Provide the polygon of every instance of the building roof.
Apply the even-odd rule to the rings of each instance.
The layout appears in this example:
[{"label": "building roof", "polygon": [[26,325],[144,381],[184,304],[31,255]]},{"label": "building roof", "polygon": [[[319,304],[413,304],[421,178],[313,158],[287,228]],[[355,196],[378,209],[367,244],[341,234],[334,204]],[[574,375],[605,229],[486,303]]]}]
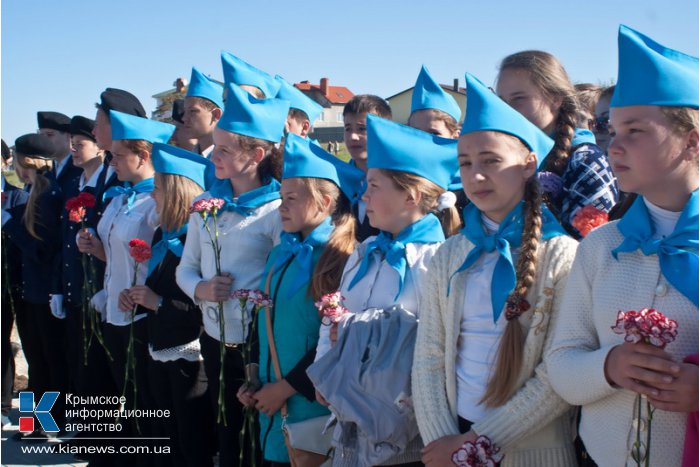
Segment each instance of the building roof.
[{"label": "building roof", "polygon": [[334,86],[328,85],[325,95],[322,91],[322,86],[319,84],[312,84],[308,81],[301,81],[303,82],[293,84],[298,90],[309,92],[317,92],[327,99],[332,104],[346,104],[354,95],[347,87],[339,86]]},{"label": "building roof", "polygon": [[[441,88],[446,91],[461,94],[466,96],[466,88],[462,87],[457,87],[457,88],[453,85],[440,84]],[[386,98],[388,100],[407,92],[414,90],[414,86],[413,86],[397,93]]]}]

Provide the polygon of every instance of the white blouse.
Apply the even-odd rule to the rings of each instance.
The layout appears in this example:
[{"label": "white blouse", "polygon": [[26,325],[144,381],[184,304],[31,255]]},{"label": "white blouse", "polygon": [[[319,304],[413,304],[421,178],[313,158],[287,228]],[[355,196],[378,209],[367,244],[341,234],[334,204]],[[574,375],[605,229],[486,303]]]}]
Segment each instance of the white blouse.
[{"label": "white blouse", "polygon": [[[460,330],[456,365],[457,387],[457,409],[459,416],[474,423],[479,422],[490,410],[480,403],[494,367],[500,340],[507,323],[503,312],[495,324],[493,320],[493,308],[491,300],[491,286],[493,274],[500,255],[495,251],[482,255],[466,272],[465,279],[466,283],[463,309]],[[482,222],[486,232],[492,236],[498,229],[499,225],[482,214]],[[513,262],[517,261],[517,252],[512,249]]]},{"label": "white blouse", "polygon": [[[418,308],[420,284],[424,283],[430,262],[442,242],[430,243],[408,243],[405,248],[407,263],[407,267],[404,279],[404,286],[400,295],[396,298],[399,287],[400,274],[383,259],[380,250],[371,252],[375,259],[370,264],[365,275],[349,291],[349,286],[359,269],[363,257],[369,245],[377,236],[372,236],[356,247],[346,263],[342,276],[340,286],[340,293],[344,297],[343,305],[351,313],[359,313],[368,309],[375,308],[383,309],[388,308],[396,304],[400,304],[407,310],[419,316],[420,312]],[[331,347],[329,326],[321,326],[317,348],[316,360],[320,359]]]},{"label": "white blouse", "polygon": [[[239,289],[260,289],[261,279],[268,255],[274,246],[278,244],[282,226],[278,208],[281,202],[278,198],[257,208],[251,216],[245,217],[237,212],[225,211],[217,216],[222,272],[229,272],[233,279],[232,291]],[[199,306],[203,313],[204,331],[212,338],[220,340],[217,303],[198,300],[195,296],[195,288],[201,281],[208,280],[216,275],[215,258],[209,235],[199,214],[194,212],[190,218],[185,246],[176,274],[177,284]],[[227,343],[240,343],[244,342],[251,317],[249,313],[242,314],[238,299],[230,299],[224,302],[225,338]],[[206,199],[211,198],[209,191],[195,199]],[[208,223],[213,233],[213,224],[210,219]]]},{"label": "white blouse", "polygon": [[[130,324],[130,312],[123,312],[118,307],[118,297],[122,290],[131,287],[135,263],[129,253],[129,242],[133,239],[140,239],[150,245],[155,231],[159,223],[154,201],[149,193],[141,193],[136,195],[132,207],[127,211],[127,196],[122,194],[114,197],[105,210],[102,217],[97,226],[97,232],[103,244],[106,258],[106,265],[104,281],[104,290],[97,293],[104,295],[103,299],[94,299],[94,304],[100,304],[97,309],[103,312],[103,317],[108,323],[119,326],[124,326]],[[139,264],[136,284],[142,286],[145,282],[148,268],[147,264]],[[136,317],[135,321],[144,318],[146,313]]]}]

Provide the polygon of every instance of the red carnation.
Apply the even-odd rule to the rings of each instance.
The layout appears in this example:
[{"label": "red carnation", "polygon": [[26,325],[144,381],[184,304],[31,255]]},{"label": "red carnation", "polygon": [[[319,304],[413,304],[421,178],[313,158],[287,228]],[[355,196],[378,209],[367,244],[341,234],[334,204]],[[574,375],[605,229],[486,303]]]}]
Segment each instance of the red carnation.
[{"label": "red carnation", "polygon": [[81,202],[82,206],[86,208],[90,208],[94,207],[96,203],[96,199],[94,195],[90,193],[86,192],[81,192],[78,196],[78,200]]},{"label": "red carnation", "polygon": [[150,246],[144,241],[139,239],[133,239],[129,242],[130,252],[130,256],[134,259],[136,263],[142,263],[146,262],[150,259],[152,255]]},{"label": "red carnation", "polygon": [[69,212],[69,220],[72,222],[77,223],[81,223],[86,213],[85,208],[83,207],[79,207],[75,209],[71,209]]},{"label": "red carnation", "polygon": [[578,230],[582,237],[586,237],[592,230],[608,222],[609,218],[607,213],[596,208],[591,204],[579,209],[573,219],[571,225]]},{"label": "red carnation", "polygon": [[78,197],[72,197],[67,200],[65,204],[65,209],[68,211],[72,211],[78,208],[82,207],[78,199]]}]

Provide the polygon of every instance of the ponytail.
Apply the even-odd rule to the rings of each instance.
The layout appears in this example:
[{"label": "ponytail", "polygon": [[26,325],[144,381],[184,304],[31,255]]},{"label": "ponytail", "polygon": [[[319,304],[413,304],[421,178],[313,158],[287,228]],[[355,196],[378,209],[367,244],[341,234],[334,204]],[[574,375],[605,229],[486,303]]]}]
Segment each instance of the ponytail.
[{"label": "ponytail", "polygon": [[261,162],[257,165],[257,175],[263,183],[271,178],[281,180],[282,172],[283,151],[284,141],[277,143],[234,133],[237,138],[239,144],[244,151],[248,152],[252,151],[259,146],[265,150],[265,155]]},{"label": "ponytail", "polygon": [[36,232],[36,228],[38,224],[37,213],[37,202],[39,197],[50,187],[50,183],[44,174],[45,171],[50,169],[53,161],[29,157],[22,154],[17,154],[17,164],[23,168],[36,171],[36,176],[31,188],[22,220],[26,229],[31,236],[41,241],[43,240]]},{"label": "ponytail", "polygon": [[532,177],[527,181],[525,189],[524,222],[520,251],[516,266],[516,285],[506,302],[506,315],[507,323],[504,333],[501,337],[496,357],[495,370],[489,380],[483,397],[480,402],[489,407],[497,407],[506,403],[515,391],[522,367],[522,350],[524,339],[523,331],[518,319],[522,313],[528,310],[530,306],[526,299],[527,294],[535,279],[537,252],[541,238],[542,222],[542,198],[540,188],[536,178]]},{"label": "ponytail", "polygon": [[318,260],[309,285],[308,294],[316,302],[324,295],[338,290],[345,264],[357,245],[355,234],[356,220],[352,214],[350,201],[333,182],[324,179],[312,178],[303,178],[315,202],[320,203],[323,196],[330,196],[333,200],[331,208],[331,217],[334,228],[324,250]]},{"label": "ponytail", "polygon": [[447,191],[429,180],[417,175],[408,172],[385,169],[380,169],[382,174],[390,178],[396,187],[407,192],[419,192],[421,195],[420,209],[423,214],[433,213],[439,218],[445,237],[449,237],[459,232],[461,226],[461,222],[457,208],[453,205],[439,210],[439,201],[441,196]]}]

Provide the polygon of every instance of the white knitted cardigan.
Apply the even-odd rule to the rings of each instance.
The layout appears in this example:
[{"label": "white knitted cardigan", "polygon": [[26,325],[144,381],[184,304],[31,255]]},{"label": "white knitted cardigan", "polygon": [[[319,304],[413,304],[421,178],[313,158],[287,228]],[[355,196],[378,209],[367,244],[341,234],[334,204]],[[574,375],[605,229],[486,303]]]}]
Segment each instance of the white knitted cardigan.
[{"label": "white knitted cardigan", "polygon": [[[567,236],[559,236],[541,243],[538,249],[536,279],[527,296],[532,308],[518,319],[526,338],[523,346],[522,369],[518,382],[518,389],[507,403],[495,409],[471,428],[478,434],[488,436],[505,454],[502,466],[564,467],[577,465],[573,447],[574,430],[571,407],[555,393],[550,384],[542,359],[543,353],[551,343],[551,326],[556,318],[567,276],[576,252],[577,242]],[[436,253],[429,268],[428,280],[422,289],[420,301],[421,317],[419,324],[412,376],[412,389],[416,414],[421,435],[426,444],[442,437],[458,433],[456,369],[455,365],[466,284],[464,271],[452,277],[449,297],[447,293],[449,278],[461,265],[474,245],[462,235],[457,235],[447,240]]]},{"label": "white knitted cardigan", "polygon": [[[657,255],[644,256],[640,251],[619,254],[616,261],[610,252],[624,241],[615,221],[604,225],[590,233],[581,244],[572,268],[563,298],[560,315],[555,328],[553,343],[544,358],[552,385],[570,404],[581,405],[580,435],[591,457],[600,466],[635,465],[629,453],[636,438],[636,425],[635,392],[610,386],[605,377],[604,368],[605,360],[610,350],[624,341],[624,336],[612,333],[618,311],[637,310],[644,308],[655,308],[678,322],[678,336],[665,350],[680,362],[685,356],[698,353],[698,308],[669,283],[661,273]],[[687,414],[656,410],[653,415],[650,465],[668,467],[680,466],[686,427]],[[644,406],[642,416],[647,412]]]}]

